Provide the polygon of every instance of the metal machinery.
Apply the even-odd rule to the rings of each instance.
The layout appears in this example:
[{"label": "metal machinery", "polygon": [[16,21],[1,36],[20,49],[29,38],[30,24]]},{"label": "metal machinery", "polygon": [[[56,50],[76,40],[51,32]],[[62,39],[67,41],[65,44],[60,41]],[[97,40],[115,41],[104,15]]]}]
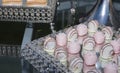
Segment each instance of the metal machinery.
[{"label": "metal machinery", "polygon": [[[72,73],[62,65],[57,61],[56,61],[50,56],[45,52],[41,50],[39,51],[37,47],[35,46],[38,42],[35,40],[31,42],[33,31],[33,23],[49,23],[51,27],[53,34],[55,33],[53,26],[54,23],[53,22],[55,14],[56,7],[56,3],[57,5],[61,4],[55,0],[47,0],[48,2],[47,6],[45,7],[38,7],[40,8],[34,7],[26,7],[25,4],[26,0],[23,0],[23,6],[19,7],[9,6],[1,6],[2,2],[0,2],[0,20],[3,21],[14,21],[23,22],[27,22],[27,24],[25,30],[21,47],[21,51],[17,50],[19,51],[16,53],[20,53],[22,57],[21,59],[21,63],[23,68],[22,73],[30,73],[30,66],[28,66],[31,64],[39,73],[40,72],[44,70],[44,69],[40,67],[42,67],[40,63],[45,63],[49,64],[49,66],[47,65],[46,64],[45,69],[49,70],[49,71],[52,70],[51,72],[53,72],[53,69],[58,73],[60,72],[64,73],[69,72],[67,73]],[[110,0],[97,0],[95,7],[92,10],[89,15],[83,18],[84,19],[79,19],[79,22],[88,21],[92,19],[95,19],[99,21],[102,25],[106,25],[108,23],[108,19],[111,23],[111,25],[118,29],[117,25],[118,26],[120,27],[119,22],[120,21],[115,19],[118,17],[113,15],[117,14],[112,5],[112,1]],[[75,2],[74,0],[71,0],[71,6],[70,13],[69,17],[70,16],[68,21],[70,25],[74,24],[75,20],[76,7]],[[65,14],[63,10],[62,25],[64,25],[64,16]],[[39,40],[42,42],[44,38],[39,38],[41,39],[36,39]],[[32,44],[31,47],[26,46],[29,45]],[[79,3],[79,0],[75,0],[78,1]],[[69,21],[74,20],[71,22]],[[0,50],[0,51],[4,51],[2,50]],[[26,59],[27,61],[27,62],[25,61]],[[30,63],[29,65],[28,63],[28,62]],[[28,43],[30,44],[27,44]],[[37,52],[38,51],[40,52]],[[45,62],[42,62],[43,61]],[[51,63],[53,64],[50,64]]]}]

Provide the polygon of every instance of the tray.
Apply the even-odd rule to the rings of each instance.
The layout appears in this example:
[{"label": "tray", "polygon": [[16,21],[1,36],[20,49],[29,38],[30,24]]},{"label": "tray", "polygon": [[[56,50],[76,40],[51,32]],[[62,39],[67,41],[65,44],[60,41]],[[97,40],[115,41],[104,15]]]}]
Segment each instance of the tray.
[{"label": "tray", "polygon": [[22,6],[4,6],[0,5],[0,21],[12,21],[25,22],[40,23],[49,23],[53,21],[54,17],[55,9],[57,0],[47,0],[48,4],[47,2],[47,6],[32,7],[28,7],[24,5]]},{"label": "tray", "polygon": [[25,48],[21,50],[21,54],[22,58],[23,58],[27,61],[37,70],[41,73],[72,73],[68,68],[63,65],[57,60],[52,56],[50,55],[42,49],[44,47],[42,46],[44,38],[40,38],[40,39],[35,40],[30,43],[27,44]]}]

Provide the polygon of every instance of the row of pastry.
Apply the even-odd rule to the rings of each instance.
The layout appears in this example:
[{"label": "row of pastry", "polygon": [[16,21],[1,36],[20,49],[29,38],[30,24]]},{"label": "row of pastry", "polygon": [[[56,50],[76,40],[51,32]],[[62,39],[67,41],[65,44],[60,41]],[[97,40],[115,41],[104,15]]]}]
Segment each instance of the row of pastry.
[{"label": "row of pastry", "polygon": [[[26,6],[32,7],[31,6],[33,7],[36,6],[46,6],[47,4],[47,0],[25,0],[26,3]],[[24,1],[24,0],[2,0],[2,5],[5,6],[22,6],[22,5]]]},{"label": "row of pastry", "polygon": [[110,26],[100,27],[98,22],[96,20],[92,20],[86,25],[83,23],[80,24],[73,27],[66,28],[64,32],[59,32],[55,37],[47,36],[44,42],[44,50],[49,54],[53,56],[58,60],[64,65],[70,69],[73,73],[100,73],[100,71],[96,69],[96,67],[95,66],[98,61],[100,62],[103,69],[104,73],[120,73],[120,43],[120,38],[113,38],[114,33],[112,28]]}]

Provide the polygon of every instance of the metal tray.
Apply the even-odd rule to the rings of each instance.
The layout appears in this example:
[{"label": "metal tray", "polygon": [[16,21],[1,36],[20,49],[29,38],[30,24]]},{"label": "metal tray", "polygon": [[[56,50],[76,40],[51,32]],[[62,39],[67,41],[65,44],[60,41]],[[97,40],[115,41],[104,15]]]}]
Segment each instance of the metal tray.
[{"label": "metal tray", "polygon": [[47,6],[32,7],[28,7],[24,5],[22,6],[2,6],[2,3],[0,6],[0,21],[14,21],[25,22],[40,23],[49,23],[53,21],[54,17],[55,9],[57,0],[47,0],[48,4],[47,2]]},{"label": "metal tray", "polygon": [[27,61],[37,70],[41,73],[72,73],[69,69],[62,64],[52,56],[48,54],[48,53],[43,50],[43,45],[42,47],[44,38],[40,38],[40,39],[35,40],[30,43],[28,43],[24,49],[21,49],[21,57]]}]

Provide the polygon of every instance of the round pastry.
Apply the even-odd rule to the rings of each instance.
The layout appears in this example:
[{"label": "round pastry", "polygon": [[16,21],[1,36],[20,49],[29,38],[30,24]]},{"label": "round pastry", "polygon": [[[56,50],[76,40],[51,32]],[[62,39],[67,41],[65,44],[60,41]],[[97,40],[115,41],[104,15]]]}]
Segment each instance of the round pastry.
[{"label": "round pastry", "polygon": [[96,44],[103,44],[105,39],[105,36],[103,32],[99,31],[97,31],[94,35],[94,37]]},{"label": "round pastry", "polygon": [[113,55],[114,51],[112,50],[114,50],[112,45],[110,44],[105,44],[102,48],[101,50],[99,59],[101,63],[103,68],[105,67],[105,65],[112,61],[113,57]]},{"label": "round pastry", "polygon": [[56,47],[56,42],[54,38],[50,37],[46,37],[44,43],[44,49],[47,53],[48,51],[48,54],[53,55],[54,53],[54,51]]},{"label": "round pastry", "polygon": [[78,57],[77,59],[77,57],[72,59],[71,59],[69,63],[69,69],[74,73],[82,73],[83,65],[83,60],[82,59]]},{"label": "round pastry", "polygon": [[78,40],[77,39],[78,35],[76,29],[71,29],[67,34],[67,41],[69,42]]},{"label": "round pastry", "polygon": [[118,37],[117,42],[120,43],[120,38],[119,39]]},{"label": "round pastry", "polygon": [[79,36],[83,36],[87,35],[88,29],[86,25],[84,24],[80,24],[76,26],[78,27],[76,28]]},{"label": "round pastry", "polygon": [[120,53],[120,43],[116,40],[112,40],[111,42],[111,46],[112,45],[114,49],[114,53]]},{"label": "round pastry", "polygon": [[61,46],[65,46],[67,43],[67,37],[65,33],[59,33],[56,35],[56,39],[57,45]]},{"label": "round pastry", "polygon": [[68,49],[68,53],[72,54],[76,54],[80,52],[80,44],[77,44],[79,43],[72,41],[74,42],[70,42],[67,47]]},{"label": "round pastry", "polygon": [[104,69],[104,73],[118,73],[118,68],[117,64],[111,62],[107,64]]},{"label": "round pastry", "polygon": [[72,59],[78,57],[80,57],[80,54],[79,53],[75,54],[69,54],[68,52],[68,62]]},{"label": "round pastry", "polygon": [[113,57],[113,50],[114,50],[112,45],[110,44],[105,44],[102,48],[100,54],[100,56],[106,59],[109,59]]},{"label": "round pastry", "polygon": [[88,32],[89,36],[93,36],[96,31],[97,31],[99,23],[97,23],[99,22],[95,20],[91,20],[88,24]]},{"label": "round pastry", "polygon": [[94,65],[90,66],[92,65],[86,65],[84,61],[83,66],[83,73],[99,73],[96,69]]},{"label": "round pastry", "polygon": [[60,47],[56,49],[55,48],[55,53],[54,54],[55,58],[59,60],[63,65],[67,66],[67,52],[66,52],[64,47]]},{"label": "round pastry", "polygon": [[102,31],[105,35],[105,41],[106,43],[110,43],[110,42],[112,39],[113,35],[113,31],[111,27],[107,26],[106,27],[102,29]]},{"label": "round pastry", "polygon": [[88,51],[87,53],[83,55],[84,61],[86,65],[95,65],[97,61],[97,59],[96,52],[94,51]]},{"label": "round pastry", "polygon": [[86,51],[93,51],[95,46],[95,43],[94,38],[90,37],[88,37],[84,39],[83,42],[82,55],[86,53],[88,52]]},{"label": "round pastry", "polygon": [[79,36],[78,37],[78,41],[80,45],[81,43],[81,46],[83,42],[83,38],[84,40],[87,36],[88,29],[86,25],[84,24],[79,24],[79,26],[78,24],[76,28]]}]

